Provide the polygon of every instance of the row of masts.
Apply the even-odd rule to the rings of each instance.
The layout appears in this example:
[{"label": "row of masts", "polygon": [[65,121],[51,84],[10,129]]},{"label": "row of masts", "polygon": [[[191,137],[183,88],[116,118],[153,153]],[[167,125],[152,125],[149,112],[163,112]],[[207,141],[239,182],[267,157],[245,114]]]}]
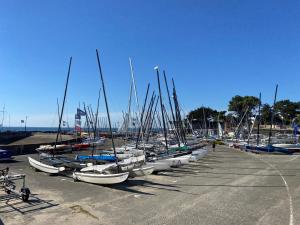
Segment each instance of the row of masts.
[{"label": "row of masts", "polygon": [[[163,96],[161,88],[159,69],[155,67],[158,85],[158,94],[153,91],[149,101],[149,94],[150,84],[148,83],[143,105],[141,112],[138,97],[135,81],[132,60],[129,59],[131,78],[128,105],[127,112],[123,114],[123,124],[125,132],[125,142],[128,141],[130,124],[134,123],[137,129],[135,133],[136,145],[137,147],[140,142],[147,142],[155,127],[156,128],[163,133],[165,141],[165,147],[168,152],[168,133],[172,131],[176,138],[179,147],[181,143],[186,144],[186,136],[184,124],[182,120],[180,107],[173,78],[172,79],[172,91],[173,103],[172,103],[169,89],[165,71],[163,71],[164,79],[168,97],[169,109],[169,114],[166,106],[163,101]],[[97,64],[98,66],[100,79],[101,83],[97,100],[96,112],[94,112],[91,106],[82,105],[84,110],[79,109],[78,115],[80,120],[82,114],[86,117],[86,125],[89,133],[93,133],[94,138],[97,136],[97,128],[100,124],[99,115],[99,110],[100,94],[102,90],[105,103],[106,112],[109,131],[112,143],[112,148],[116,158],[116,153],[113,132],[105,86],[98,50],[96,50]],[[59,118],[59,122],[54,149],[52,153],[54,154],[61,130],[63,116],[67,93],[72,61],[72,56],[69,62],[67,77],[65,85],[64,96],[61,109],[58,109]],[[137,112],[132,111],[132,103],[133,93],[134,95],[135,103],[137,107]]]},{"label": "row of masts", "polygon": [[[250,143],[250,136],[252,135],[252,131],[254,127],[255,122],[257,119],[257,124],[256,143],[257,147],[260,143],[260,136],[261,114],[261,93],[259,93],[259,101],[257,113],[256,112],[255,117],[251,129],[248,125],[248,137],[247,141],[249,145]],[[272,132],[274,121],[275,110],[274,108],[276,103],[277,97],[278,85],[277,83],[275,90],[273,105],[270,112],[271,116],[270,126],[268,134],[268,140],[267,144],[268,146],[271,144]],[[248,114],[249,109],[248,105],[240,121],[235,130],[235,138],[237,139],[242,123]]]}]

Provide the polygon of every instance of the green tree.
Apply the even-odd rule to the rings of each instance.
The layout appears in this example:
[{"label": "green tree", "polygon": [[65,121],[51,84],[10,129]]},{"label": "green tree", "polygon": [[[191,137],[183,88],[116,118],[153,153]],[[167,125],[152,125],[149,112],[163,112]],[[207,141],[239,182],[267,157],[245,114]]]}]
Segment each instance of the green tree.
[{"label": "green tree", "polygon": [[239,118],[241,118],[247,109],[248,107],[248,111],[252,116],[252,112],[259,104],[259,100],[257,97],[253,96],[241,96],[237,95],[233,97],[232,98],[229,103],[228,108],[229,111],[235,111]]},{"label": "green tree", "polygon": [[268,104],[263,104],[261,110],[261,123],[264,124],[269,124],[271,120],[271,106]]},{"label": "green tree", "polygon": [[299,107],[299,103],[297,102],[292,102],[289,100],[282,100],[275,103],[275,111],[274,122],[277,123],[281,123],[286,125],[290,124],[295,117],[297,117],[297,110]]},{"label": "green tree", "polygon": [[253,112],[256,107],[258,106],[260,101],[257,97],[253,96],[241,96],[237,95],[233,97],[232,98],[229,103],[228,108],[229,111],[234,111],[236,112],[238,121],[240,121],[243,117],[244,114],[247,113],[246,114],[243,120],[246,122],[248,129],[249,130],[250,130],[251,122],[251,117],[253,116]]},{"label": "green tree", "polygon": [[208,120],[210,119],[215,122],[219,120],[221,122],[223,122],[225,119],[225,115],[226,111],[218,111],[209,107],[203,107],[203,106],[201,107],[191,111],[188,115],[187,118],[191,121],[193,121],[201,125],[203,128],[208,126]]}]

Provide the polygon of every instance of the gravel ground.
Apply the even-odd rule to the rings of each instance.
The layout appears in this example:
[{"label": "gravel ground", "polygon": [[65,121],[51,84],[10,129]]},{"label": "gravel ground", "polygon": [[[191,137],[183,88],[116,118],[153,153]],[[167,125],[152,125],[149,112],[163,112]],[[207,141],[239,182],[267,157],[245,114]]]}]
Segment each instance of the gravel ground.
[{"label": "gravel ground", "polygon": [[210,224],[239,225],[243,224],[292,225],[300,224],[300,182],[299,178],[300,164],[300,155],[291,156],[275,155],[254,155],[225,147],[217,146],[215,153],[211,151],[206,157],[199,161],[176,169],[172,171],[146,177],[131,179],[122,184],[107,186],[96,185],[79,182],[74,182],[70,177],[56,176],[50,176],[41,172],[36,172],[29,167],[26,156],[17,156],[15,162],[7,164],[2,163],[1,167],[9,166],[12,172],[27,174],[27,186],[31,189],[32,195],[28,203],[24,203],[19,199],[0,191],[0,216],[3,223],[11,225],[30,224],[114,224],[118,225],[137,224],[164,224],[168,225],[197,224]]}]

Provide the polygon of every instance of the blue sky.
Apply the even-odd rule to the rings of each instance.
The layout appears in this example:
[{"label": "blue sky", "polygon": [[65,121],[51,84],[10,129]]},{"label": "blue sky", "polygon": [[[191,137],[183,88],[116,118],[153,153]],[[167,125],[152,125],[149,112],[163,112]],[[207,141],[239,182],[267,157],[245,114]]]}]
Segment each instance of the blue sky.
[{"label": "blue sky", "polygon": [[[126,109],[128,99],[130,76],[128,57],[132,57],[134,65],[139,96],[143,99],[147,83],[151,81],[151,88],[156,89],[157,85],[154,66],[159,65],[160,69],[165,69],[169,78],[174,77],[180,102],[187,111],[203,105],[225,110],[231,97],[235,95],[257,95],[261,90],[264,102],[272,102],[276,83],[279,84],[278,98],[299,101],[300,67],[300,1],[244,1],[230,0],[166,1],[116,0],[80,1],[54,0],[44,1],[0,0],[0,109],[5,103],[6,111],[6,125],[10,114],[10,125],[20,126],[20,119],[28,115],[28,126],[57,126],[57,114],[56,99],[62,100],[69,58],[73,55],[73,62],[67,99],[66,118],[72,123],[74,113],[79,102],[85,102],[95,106],[100,83],[96,60],[95,49],[99,48],[111,113],[115,121],[120,117],[120,112]],[[104,103],[99,109],[104,112]]]}]

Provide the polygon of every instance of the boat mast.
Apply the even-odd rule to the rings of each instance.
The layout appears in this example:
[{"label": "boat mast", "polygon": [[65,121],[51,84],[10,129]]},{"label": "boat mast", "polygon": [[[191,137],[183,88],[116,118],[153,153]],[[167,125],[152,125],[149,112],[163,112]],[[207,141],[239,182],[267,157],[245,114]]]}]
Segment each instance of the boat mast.
[{"label": "boat mast", "polygon": [[86,123],[88,131],[89,138],[91,138],[90,129],[90,121],[88,113],[86,109],[85,103],[83,103],[84,107],[84,108],[86,119],[85,123]]},{"label": "boat mast", "polygon": [[259,110],[258,114],[259,118],[258,119],[257,134],[257,146],[259,145],[260,139],[259,137],[260,133],[261,116],[261,92],[259,95],[259,107],[258,111]]},{"label": "boat mast", "polygon": [[69,64],[67,77],[65,86],[64,95],[63,101],[62,108],[59,120],[59,124],[57,133],[56,138],[54,149],[53,151],[52,149],[52,154],[54,157],[54,152],[56,151],[56,147],[59,135],[61,131],[61,126],[62,118],[64,110],[65,103],[67,91],[69,79],[70,72],[72,60],[72,57],[70,57],[70,59]]},{"label": "boat mast", "polygon": [[152,96],[151,96],[149,104],[146,111],[145,118],[143,122],[143,126],[142,133],[145,133],[147,128],[147,123],[149,115],[149,113],[152,103],[153,105],[153,101],[155,93],[153,90]]},{"label": "boat mast", "polygon": [[205,131],[205,137],[208,137],[208,131],[206,121],[206,119],[204,107],[202,104],[203,117],[203,121],[204,125],[203,123],[204,126],[203,127]]},{"label": "boat mast", "polygon": [[157,65],[154,69],[156,70],[157,76],[158,85],[159,91],[160,104],[161,108],[161,113],[163,124],[164,133],[166,148],[166,149],[168,153],[168,149],[167,134],[165,120],[163,108],[162,97],[160,84],[159,73],[158,67]]},{"label": "boat mast", "polygon": [[[58,119],[60,116],[60,109],[58,99],[57,97],[57,101],[58,115]],[[62,144],[62,136],[60,132],[60,141]]]},{"label": "boat mast", "polygon": [[249,106],[247,106],[246,110],[241,119],[237,127],[236,126],[235,135],[236,140],[239,134],[239,128],[241,125],[244,119],[244,118],[246,115],[249,109]]},{"label": "boat mast", "polygon": [[155,102],[156,96],[157,95],[154,95],[148,109],[147,116],[146,116],[144,124],[145,124],[144,127],[144,133],[146,136],[146,132],[147,133],[149,129],[149,125],[151,118],[153,106]]},{"label": "boat mast", "polygon": [[142,110],[140,120],[140,125],[137,136],[136,144],[136,148],[138,147],[139,137],[140,139],[140,134],[143,129],[143,118],[146,105],[147,101],[148,94],[150,85],[150,83],[148,83],[147,88],[146,94]]},{"label": "boat mast", "polygon": [[177,97],[177,95],[175,85],[173,77],[172,79],[173,89],[174,101],[176,116],[179,123],[179,125],[182,141],[185,145],[186,143],[186,139],[185,130],[184,130],[182,121],[181,116],[180,109]]},{"label": "boat mast", "polygon": [[173,107],[171,101],[169,90],[166,77],[165,70],[163,72],[164,75],[164,79],[167,91],[169,103],[171,111],[172,118],[173,122],[172,123],[174,127],[174,131],[175,130],[177,131],[175,135],[178,143],[178,146],[180,146],[180,142],[178,134],[179,132],[178,133],[178,128],[175,124],[175,115],[174,117]]},{"label": "boat mast", "polygon": [[127,148],[127,140],[128,138],[129,128],[131,117],[131,106],[132,90],[133,84],[131,80],[130,85],[130,90],[128,104],[128,111],[126,115],[125,132],[126,132],[125,135],[125,151]]},{"label": "boat mast", "polygon": [[95,117],[94,132],[94,139],[96,138],[97,132],[98,119],[99,107],[100,100],[101,88],[99,90],[97,102],[97,108]]},{"label": "boat mast", "polygon": [[[4,117],[5,113],[5,104],[4,104],[2,112],[2,120],[0,126],[1,129],[3,128]],[[1,131],[1,130],[0,130],[0,131]]]},{"label": "boat mast", "polygon": [[114,154],[118,168],[119,169],[117,156],[116,153],[115,145],[113,135],[111,124],[110,116],[109,111],[107,100],[105,88],[103,77],[100,61],[98,51],[96,48],[96,53],[98,65],[99,71],[100,76],[102,85],[103,92],[106,108],[108,121],[109,125],[110,133],[112,141],[112,145],[114,153]]},{"label": "boat mast", "polygon": [[93,118],[93,130],[94,136],[93,140],[92,153],[92,157],[94,156],[95,148],[95,142],[98,140],[96,139],[97,133],[96,135],[97,131],[97,125],[98,117],[99,107],[100,97],[101,87],[99,90],[97,102],[97,107],[96,114],[95,116],[92,110],[92,108],[90,105],[91,110],[91,114]]},{"label": "boat mast", "polygon": [[[139,121],[139,117],[141,117],[142,116],[140,110],[139,101],[137,93],[136,82],[135,84],[134,70],[131,58],[129,56],[129,61],[130,67],[131,77],[133,85],[134,92],[135,96],[136,103],[138,112],[137,121]],[[143,136],[143,132],[142,134],[142,142],[144,138]],[[142,119],[140,125],[141,127],[142,125]],[[137,135],[139,136],[139,132]],[[139,138],[138,136],[137,139]],[[136,130],[135,131],[136,133]],[[137,148],[137,145],[136,146]]]},{"label": "boat mast", "polygon": [[[277,96],[278,84],[276,86],[275,92],[273,105],[271,113],[271,123],[269,132],[268,145],[269,146],[271,142],[272,130],[273,123],[274,119],[275,105]],[[269,147],[268,150],[269,152]]]},{"label": "boat mast", "polygon": [[159,99],[159,95],[156,100],[156,101],[153,114],[151,117],[150,124],[149,128],[150,132],[148,132],[147,138],[146,140],[148,143],[149,139],[150,133],[152,129],[153,125],[153,123],[155,116],[156,112]]}]

